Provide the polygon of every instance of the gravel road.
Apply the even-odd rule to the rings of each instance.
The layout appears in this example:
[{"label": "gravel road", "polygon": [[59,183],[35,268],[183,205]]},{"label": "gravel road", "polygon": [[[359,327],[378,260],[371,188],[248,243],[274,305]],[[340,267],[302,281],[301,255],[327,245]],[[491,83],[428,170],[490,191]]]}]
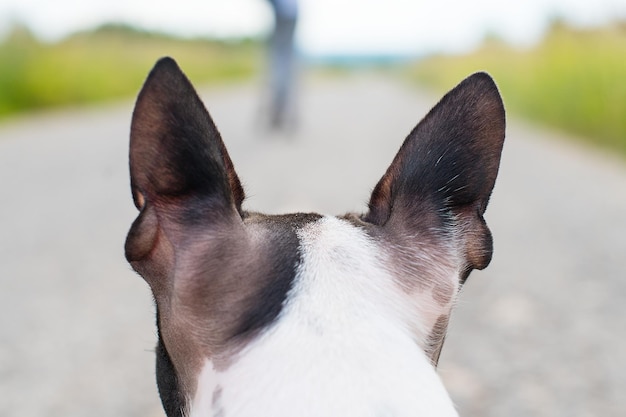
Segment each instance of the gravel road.
[{"label": "gravel road", "polygon": [[[62,111],[19,118],[0,125],[0,417],[99,417],[162,416],[153,377],[154,309],[147,285],[129,269],[123,257],[124,236],[135,215],[127,179],[127,144],[132,102],[103,107]],[[509,123],[501,171],[486,217],[495,237],[495,255],[490,268],[472,275],[458,306],[440,364],[440,372],[463,416],[565,416],[569,417],[624,416],[626,407],[626,162],[514,120]],[[259,128],[257,90],[247,85],[208,90],[202,95],[218,126],[248,192],[247,208],[275,213],[286,211],[316,211],[333,214],[364,210],[368,195],[408,132],[436,100],[401,84],[368,74],[349,78],[313,80],[302,91],[300,128],[294,137],[271,135]]]}]

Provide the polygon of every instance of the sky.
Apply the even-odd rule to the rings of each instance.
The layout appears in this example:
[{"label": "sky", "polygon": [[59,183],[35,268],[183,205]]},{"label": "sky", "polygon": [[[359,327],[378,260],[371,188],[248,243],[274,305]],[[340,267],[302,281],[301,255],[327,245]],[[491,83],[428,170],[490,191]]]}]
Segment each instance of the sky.
[{"label": "sky", "polygon": [[[299,47],[306,55],[342,55],[351,54],[380,55],[417,55],[435,52],[464,52],[476,47],[487,34],[494,35],[514,44],[529,45],[539,40],[553,17],[562,18],[577,26],[587,26],[601,24],[613,18],[626,19],[626,0],[340,0],[300,0],[301,15],[298,28],[297,39]],[[266,0],[177,0],[173,1],[139,0],[0,0],[0,34],[14,21],[25,23],[42,39],[54,41],[72,32],[112,21],[129,23],[147,29],[162,30],[185,36],[209,36],[228,37],[255,36],[268,33],[273,22]]]}]

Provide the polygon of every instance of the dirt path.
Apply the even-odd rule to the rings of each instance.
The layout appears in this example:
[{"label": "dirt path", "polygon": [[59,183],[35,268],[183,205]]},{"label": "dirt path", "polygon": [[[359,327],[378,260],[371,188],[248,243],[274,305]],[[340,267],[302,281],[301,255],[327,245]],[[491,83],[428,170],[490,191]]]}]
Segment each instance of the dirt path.
[{"label": "dirt path", "polygon": [[[154,309],[147,286],[127,268],[122,251],[124,236],[135,214],[128,188],[126,159],[131,103],[87,111],[66,112],[26,118],[0,125],[0,417],[162,416],[153,379]],[[495,237],[496,252],[490,269],[472,276],[458,307],[439,369],[463,416],[621,416],[626,408],[626,220],[626,164],[537,130],[512,122],[509,127],[500,176],[486,217]],[[225,88],[204,93],[205,101],[218,125],[249,195],[247,208],[272,212],[297,210],[336,213],[363,209],[368,195],[406,135],[435,101],[401,85],[367,75],[350,79],[314,81],[303,91],[300,129],[295,138],[269,136],[256,127],[257,99],[254,89],[243,87]]]}]

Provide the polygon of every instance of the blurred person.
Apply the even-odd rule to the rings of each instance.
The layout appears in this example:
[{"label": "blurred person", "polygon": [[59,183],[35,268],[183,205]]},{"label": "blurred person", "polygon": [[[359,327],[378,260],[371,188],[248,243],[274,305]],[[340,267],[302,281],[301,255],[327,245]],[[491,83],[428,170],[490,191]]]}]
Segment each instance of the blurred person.
[{"label": "blurred person", "polygon": [[296,72],[294,37],[298,16],[298,0],[268,0],[272,7],[275,19],[274,28],[269,40],[269,119],[270,128],[278,130],[292,127],[295,122],[294,97],[294,88]]}]

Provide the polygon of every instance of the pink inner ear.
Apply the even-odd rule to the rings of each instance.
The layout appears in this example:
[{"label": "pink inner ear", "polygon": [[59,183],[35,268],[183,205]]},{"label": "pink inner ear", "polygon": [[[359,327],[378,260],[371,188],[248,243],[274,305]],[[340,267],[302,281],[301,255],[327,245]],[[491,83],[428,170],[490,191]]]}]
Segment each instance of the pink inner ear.
[{"label": "pink inner ear", "polygon": [[392,201],[392,193],[391,188],[393,175],[389,173],[394,169],[393,163],[389,168],[386,173],[377,184],[371,195],[369,203],[368,202],[369,211],[364,220],[371,223],[381,226],[387,221],[390,216]]},{"label": "pink inner ear", "polygon": [[136,191],[136,201],[137,207],[140,211],[144,206],[145,204],[145,199],[142,193],[138,191]]},{"label": "pink inner ear", "polygon": [[234,168],[234,165],[229,155],[225,145],[221,139],[220,141],[220,148],[222,152],[223,161],[227,176],[228,181],[233,197],[236,208],[240,215],[242,214],[242,204],[245,198],[245,193],[243,187],[239,178]]}]

